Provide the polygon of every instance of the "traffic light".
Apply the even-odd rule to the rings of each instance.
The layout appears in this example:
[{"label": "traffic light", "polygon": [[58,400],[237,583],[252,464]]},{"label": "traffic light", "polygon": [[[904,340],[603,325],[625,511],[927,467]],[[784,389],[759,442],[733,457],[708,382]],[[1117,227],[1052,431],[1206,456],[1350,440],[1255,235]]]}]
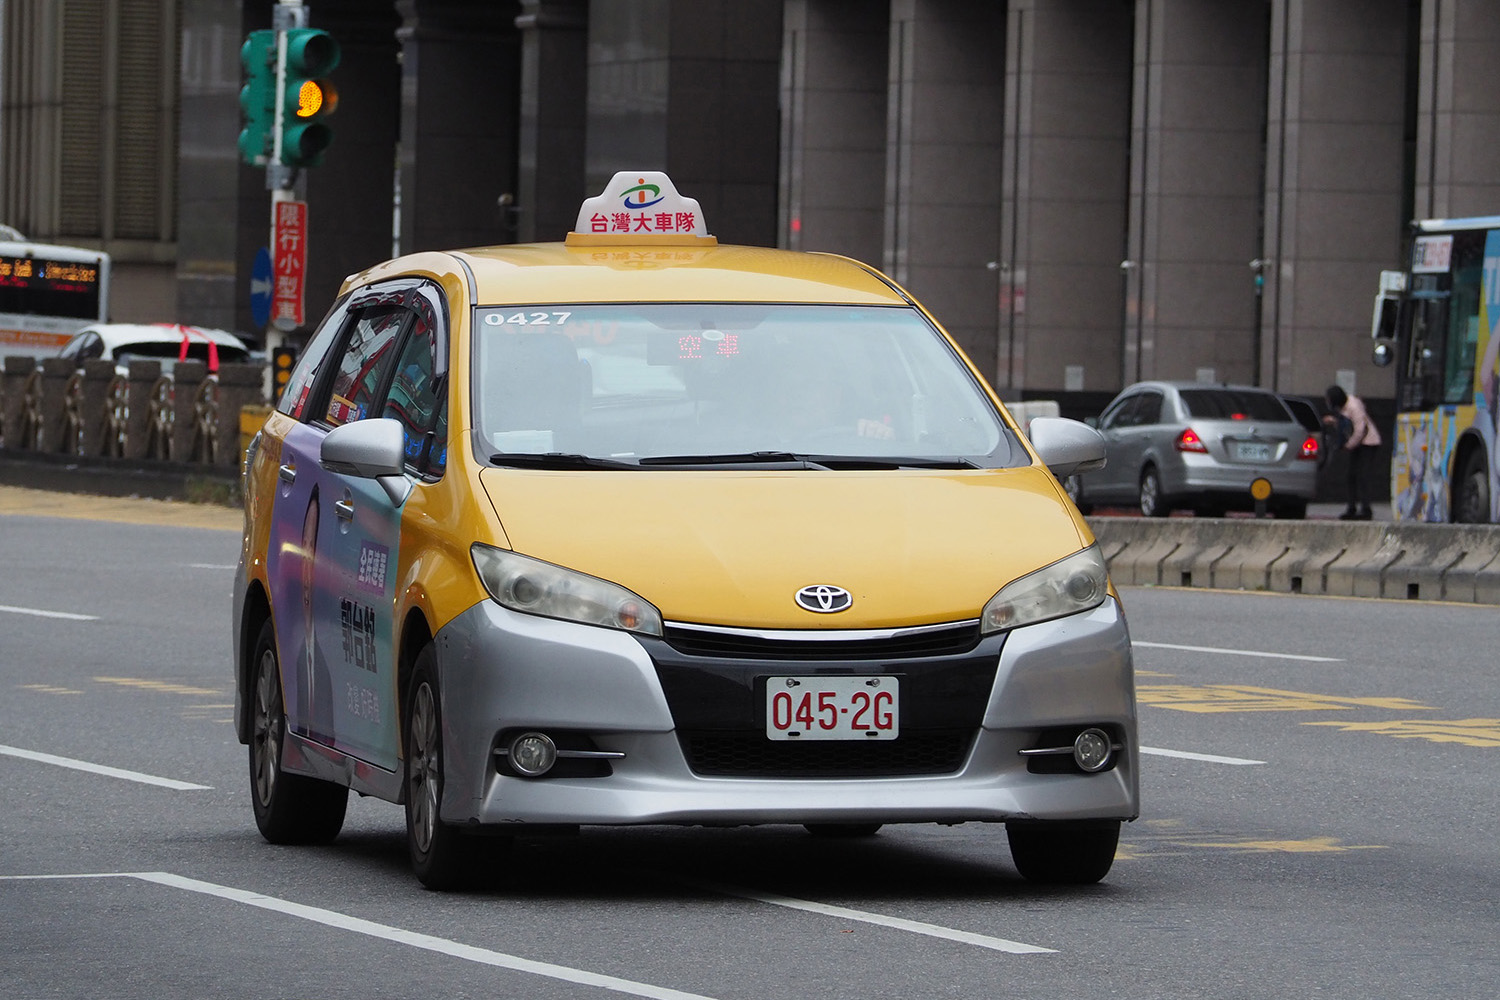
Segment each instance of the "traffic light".
[{"label": "traffic light", "polygon": [[276,348],[271,352],[272,368],[272,393],[274,399],[279,399],[289,381],[291,373],[297,361],[297,351],[290,347],[282,346]]},{"label": "traffic light", "polygon": [[245,75],[245,81],[239,94],[244,122],[238,141],[241,159],[250,166],[263,166],[270,157],[276,99],[276,32],[267,29],[251,32],[241,47],[241,60]]},{"label": "traffic light", "polygon": [[284,80],[280,98],[282,103],[281,162],[287,166],[302,167],[320,165],[323,153],[332,142],[332,130],[322,121],[337,108],[338,91],[323,77],[337,67],[341,53],[340,46],[326,31],[308,28],[294,28],[286,31]]}]

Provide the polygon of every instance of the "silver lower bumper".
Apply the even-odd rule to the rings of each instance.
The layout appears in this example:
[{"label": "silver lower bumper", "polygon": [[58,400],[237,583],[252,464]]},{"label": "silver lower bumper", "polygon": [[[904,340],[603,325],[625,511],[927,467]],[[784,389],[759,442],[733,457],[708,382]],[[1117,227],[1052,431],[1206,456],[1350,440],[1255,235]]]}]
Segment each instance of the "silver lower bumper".
[{"label": "silver lower bumper", "polygon": [[[436,637],[444,718],[445,785],[442,818],[457,824],[709,824],[1130,819],[1138,816],[1138,754],[1133,679],[1127,630],[1118,605],[1112,599],[1091,612],[1016,630],[1005,641],[982,726],[963,766],[952,774],[913,777],[807,778],[703,777],[692,772],[674,732],[672,716],[647,652],[625,633],[514,614],[489,601],[476,606],[441,631]],[[525,779],[497,772],[492,753],[497,732],[512,728],[584,730],[601,749],[623,753],[606,777]],[[1021,754],[1045,727],[1106,724],[1126,734],[1118,765],[1099,774],[1033,774]]]}]

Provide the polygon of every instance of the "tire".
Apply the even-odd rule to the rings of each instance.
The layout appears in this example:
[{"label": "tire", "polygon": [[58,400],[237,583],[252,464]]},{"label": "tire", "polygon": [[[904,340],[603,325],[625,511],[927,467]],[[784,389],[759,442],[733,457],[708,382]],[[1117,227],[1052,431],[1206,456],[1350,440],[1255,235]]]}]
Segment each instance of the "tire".
[{"label": "tire", "polygon": [[429,889],[444,891],[461,888],[473,882],[476,856],[475,840],[453,826],[442,822],[443,766],[442,719],[434,648],[430,643],[420,652],[414,665],[403,723],[403,745],[405,752],[405,809],[408,845],[412,868],[419,881]]},{"label": "tire", "polygon": [[1105,878],[1112,866],[1118,844],[1119,820],[1086,824],[1044,823],[1007,824],[1007,833],[1013,861],[1022,876],[1032,882],[1051,884],[1093,884]]},{"label": "tire", "polygon": [[1482,452],[1475,448],[1466,456],[1461,474],[1455,485],[1452,514],[1452,520],[1456,523],[1489,523],[1490,503],[1488,472]]},{"label": "tire", "polygon": [[843,839],[852,838],[864,838],[874,836],[882,827],[881,823],[816,823],[814,824],[805,824],[805,830],[814,837]]},{"label": "tire", "polygon": [[281,770],[281,760],[286,723],[274,629],[269,619],[261,628],[254,647],[249,758],[252,803],[256,822],[263,837],[272,844],[322,844],[334,841],[343,826],[349,793],[347,787]]},{"label": "tire", "polygon": [[1139,505],[1142,515],[1146,517],[1166,517],[1170,512],[1170,508],[1166,504],[1162,491],[1159,473],[1155,467],[1148,465],[1142,473],[1139,485]]}]

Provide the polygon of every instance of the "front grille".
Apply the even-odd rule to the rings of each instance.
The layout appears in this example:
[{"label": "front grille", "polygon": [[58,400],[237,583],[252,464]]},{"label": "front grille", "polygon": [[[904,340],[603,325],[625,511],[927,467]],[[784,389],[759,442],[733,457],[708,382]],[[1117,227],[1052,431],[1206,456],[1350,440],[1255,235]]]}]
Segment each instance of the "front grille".
[{"label": "front grille", "polygon": [[896,631],[889,635],[846,639],[832,638],[837,632],[818,633],[822,638],[797,638],[794,633],[758,634],[748,630],[708,630],[667,625],[664,630],[666,642],[677,652],[691,656],[757,659],[830,660],[889,659],[963,654],[972,650],[980,640],[978,622],[967,622],[939,629]]},{"label": "front grille", "polygon": [[849,741],[772,741],[762,733],[678,732],[689,767],[698,775],[769,778],[827,778],[949,774],[961,769],[976,735],[973,729],[905,731],[896,740],[859,742]]}]

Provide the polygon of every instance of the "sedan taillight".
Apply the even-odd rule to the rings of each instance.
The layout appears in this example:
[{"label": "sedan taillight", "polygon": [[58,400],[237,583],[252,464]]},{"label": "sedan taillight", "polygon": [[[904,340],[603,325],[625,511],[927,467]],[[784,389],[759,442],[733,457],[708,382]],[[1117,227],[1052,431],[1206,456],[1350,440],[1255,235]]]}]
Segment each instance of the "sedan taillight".
[{"label": "sedan taillight", "polygon": [[1208,453],[1206,445],[1199,435],[1191,428],[1186,428],[1180,433],[1175,442],[1175,447],[1178,451]]},{"label": "sedan taillight", "polygon": [[1320,445],[1318,440],[1314,435],[1309,435],[1302,444],[1299,458],[1309,460],[1316,460],[1319,456]]}]

